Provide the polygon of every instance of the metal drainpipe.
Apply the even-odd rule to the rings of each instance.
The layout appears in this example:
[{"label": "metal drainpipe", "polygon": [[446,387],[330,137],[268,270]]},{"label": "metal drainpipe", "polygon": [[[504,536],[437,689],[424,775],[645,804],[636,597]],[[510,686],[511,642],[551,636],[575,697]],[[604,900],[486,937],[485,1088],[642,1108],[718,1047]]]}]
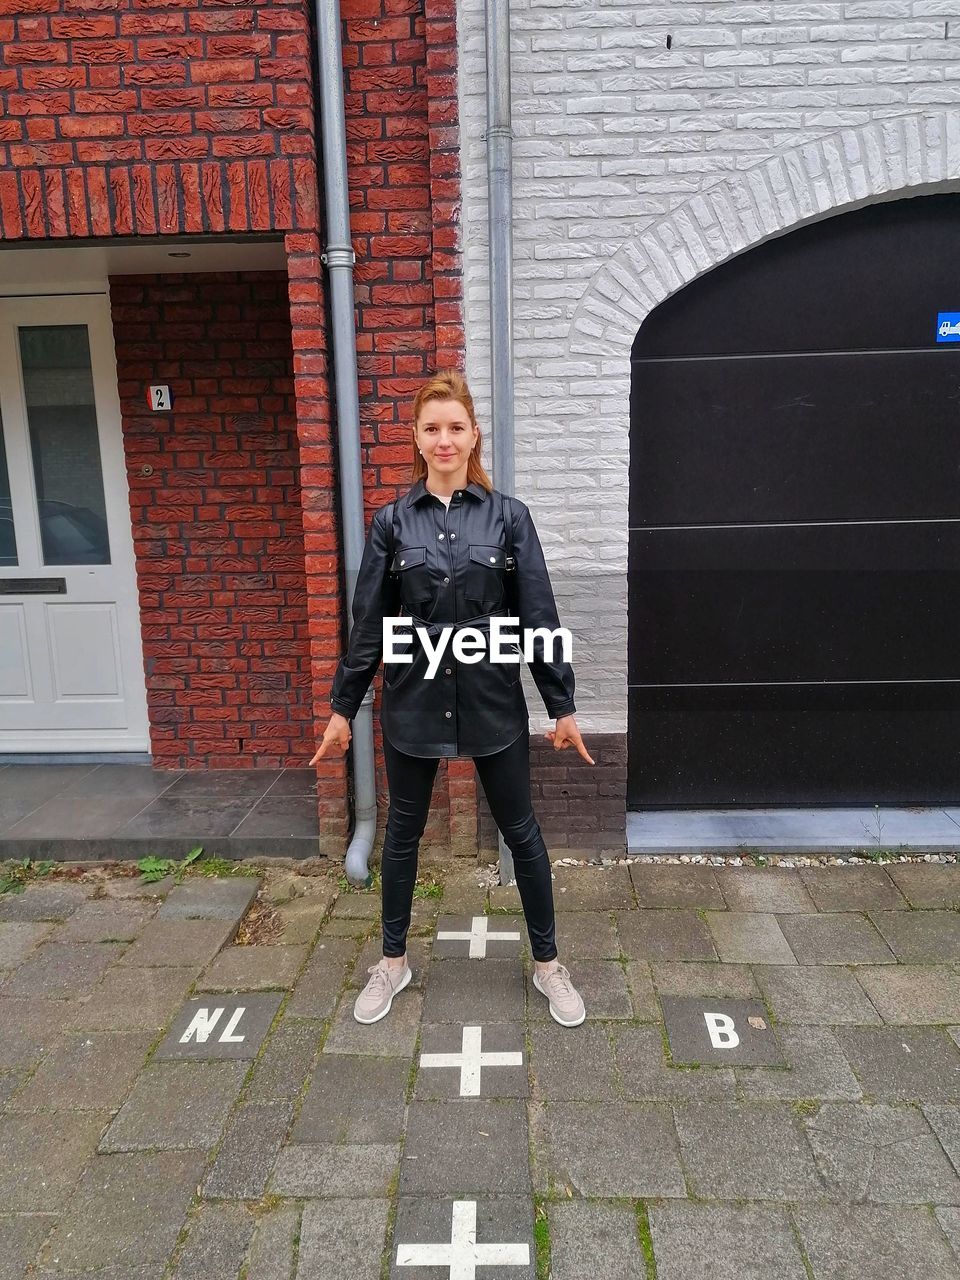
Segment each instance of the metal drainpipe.
[{"label": "metal drainpipe", "polygon": [[[322,165],[328,241],[321,259],[327,267],[331,305],[333,359],[339,457],[339,482],[344,548],[348,629],[353,630],[352,607],[356,581],[365,541],[354,307],[353,252],[350,233],[340,14],[338,0],[315,0]],[[374,694],[369,689],[352,724],[355,829],[345,857],[345,875],[354,884],[364,883],[369,878],[368,860],[375,839],[377,820],[372,712]]]},{"label": "metal drainpipe", "polygon": [[[486,0],[486,60],[488,213],[490,322],[492,397],[493,477],[498,490],[512,495],[515,482],[512,285],[512,148],[510,62],[510,0]],[[500,884],[506,884],[515,878],[513,858],[502,834],[498,832]]]}]

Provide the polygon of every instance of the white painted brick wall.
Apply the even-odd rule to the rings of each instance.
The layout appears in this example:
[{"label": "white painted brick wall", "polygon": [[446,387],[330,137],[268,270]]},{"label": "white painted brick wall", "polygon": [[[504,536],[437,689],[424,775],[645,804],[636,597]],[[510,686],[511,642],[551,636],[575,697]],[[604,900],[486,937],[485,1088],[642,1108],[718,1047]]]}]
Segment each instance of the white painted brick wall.
[{"label": "white painted brick wall", "polygon": [[[802,222],[872,199],[960,187],[960,0],[846,0],[836,3],[609,3],[605,0],[512,0],[511,28],[514,158],[516,493],[531,506],[551,568],[563,620],[574,632],[579,724],[588,731],[626,730],[626,614],[630,345],[646,313],[671,292],[736,252]],[[482,426],[489,422],[484,0],[459,0],[460,100],[468,373]],[[548,726],[535,690],[528,697],[536,729]]]}]

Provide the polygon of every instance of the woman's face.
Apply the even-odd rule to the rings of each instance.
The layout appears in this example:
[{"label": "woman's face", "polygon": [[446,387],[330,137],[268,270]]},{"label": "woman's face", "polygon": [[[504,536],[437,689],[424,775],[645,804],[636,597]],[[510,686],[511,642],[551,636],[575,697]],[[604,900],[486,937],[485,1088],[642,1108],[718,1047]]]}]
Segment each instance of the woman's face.
[{"label": "woman's face", "polygon": [[414,432],[416,446],[421,450],[429,472],[442,476],[456,475],[461,468],[465,471],[468,460],[479,434],[477,426],[472,423],[465,407],[457,399],[429,400],[423,407]]}]

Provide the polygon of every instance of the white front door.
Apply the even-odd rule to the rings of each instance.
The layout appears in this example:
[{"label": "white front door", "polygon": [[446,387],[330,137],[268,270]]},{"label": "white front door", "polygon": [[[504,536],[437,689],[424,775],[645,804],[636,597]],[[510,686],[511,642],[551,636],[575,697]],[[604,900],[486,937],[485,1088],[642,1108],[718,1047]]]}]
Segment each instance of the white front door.
[{"label": "white front door", "polygon": [[144,750],[149,746],[140,626],[111,318],[107,296],[0,297],[0,753]]}]

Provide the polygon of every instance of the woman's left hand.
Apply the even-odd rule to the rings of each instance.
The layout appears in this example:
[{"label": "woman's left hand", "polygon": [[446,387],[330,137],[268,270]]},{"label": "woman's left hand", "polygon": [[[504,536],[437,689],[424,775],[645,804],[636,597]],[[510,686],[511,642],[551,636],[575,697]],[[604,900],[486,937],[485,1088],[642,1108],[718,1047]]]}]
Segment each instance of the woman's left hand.
[{"label": "woman's left hand", "polygon": [[544,736],[553,743],[555,749],[563,749],[572,745],[586,761],[592,765],[596,763],[587,751],[576,723],[575,715],[572,714],[557,718],[555,730],[547,730]]}]

